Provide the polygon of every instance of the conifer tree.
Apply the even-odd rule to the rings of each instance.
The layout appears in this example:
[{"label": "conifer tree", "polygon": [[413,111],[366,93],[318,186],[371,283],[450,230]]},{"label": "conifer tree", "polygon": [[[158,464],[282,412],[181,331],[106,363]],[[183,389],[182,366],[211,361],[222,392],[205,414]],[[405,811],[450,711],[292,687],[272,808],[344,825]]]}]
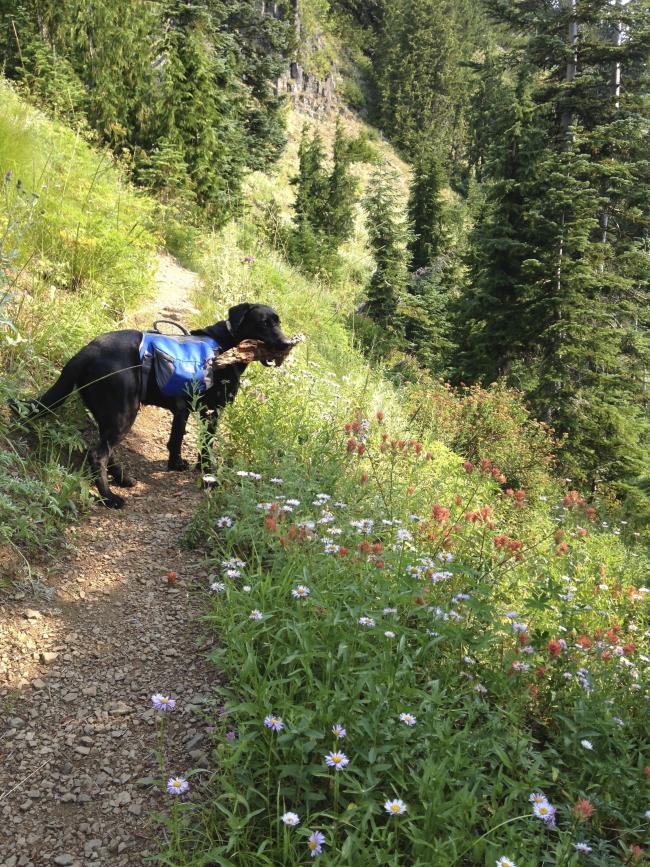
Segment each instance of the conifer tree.
[{"label": "conifer tree", "polygon": [[408,217],[413,230],[413,235],[409,244],[412,271],[430,266],[436,258],[444,252],[449,244],[449,235],[445,223],[445,206],[441,194],[446,184],[446,179],[437,154],[428,148],[421,147],[418,157],[413,167],[413,178],[410,189],[408,208]]},{"label": "conifer tree", "polygon": [[310,136],[307,127],[303,128],[299,152],[299,170],[292,182],[296,189],[295,209],[295,229],[291,249],[294,261],[309,272],[315,273],[319,270],[333,272],[336,267],[336,250],[350,235],[354,227],[354,209],[357,193],[357,182],[350,172],[350,165],[353,158],[352,143],[344,133],[338,123],[333,148],[333,168],[329,174],[324,163],[325,156],[322,141],[317,130]]},{"label": "conifer tree", "polygon": [[403,205],[399,196],[399,183],[397,173],[385,165],[379,165],[371,177],[363,204],[366,214],[366,222],[370,246],[375,262],[375,268],[369,284],[366,308],[370,316],[390,331],[398,332],[396,315],[399,304],[407,284],[409,256],[407,248],[410,238],[410,232]]},{"label": "conifer tree", "polygon": [[339,245],[349,238],[354,228],[355,207],[358,186],[357,179],[351,174],[350,169],[352,160],[351,143],[344,132],[340,121],[337,121],[332,157],[333,165],[329,180],[329,191],[324,228],[332,248],[336,249]]},{"label": "conifer tree", "polygon": [[303,128],[298,154],[299,160],[298,174],[291,181],[296,190],[294,209],[295,230],[291,241],[291,253],[293,260],[309,273],[316,273],[322,265],[324,254],[321,233],[323,215],[328,205],[329,180],[324,165],[324,154],[322,141],[317,131],[310,135],[306,124]]}]

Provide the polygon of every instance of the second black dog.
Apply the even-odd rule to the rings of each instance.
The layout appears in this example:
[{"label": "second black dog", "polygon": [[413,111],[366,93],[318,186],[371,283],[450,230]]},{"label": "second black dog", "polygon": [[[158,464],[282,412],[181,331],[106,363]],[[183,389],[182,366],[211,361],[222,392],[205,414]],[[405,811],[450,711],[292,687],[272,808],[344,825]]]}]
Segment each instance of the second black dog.
[{"label": "second black dog", "polygon": [[[108,507],[121,508],[125,500],[111,491],[108,482],[109,474],[117,486],[130,487],[135,483],[112,458],[112,451],[130,430],[142,403],[163,407],[174,413],[168,446],[168,470],[186,470],[189,464],[181,457],[181,447],[191,407],[190,397],[169,397],[161,393],[154,375],[149,376],[146,394],[141,397],[142,375],[139,348],[144,333],[137,330],[123,330],[103,334],[84,347],[65,365],[57,382],[39,398],[29,403],[29,416],[36,416],[61,404],[76,387],[83,401],[96,420],[99,430],[99,442],[89,450],[89,459],[102,502]],[[230,308],[228,318],[204,329],[192,331],[192,335],[205,335],[215,339],[223,352],[246,339],[261,340],[270,350],[285,350],[291,345],[281,330],[279,317],[273,309],[265,305],[243,303]],[[236,396],[245,363],[239,362],[217,369],[213,386],[199,397],[199,409],[208,418],[212,433],[221,409]]]}]

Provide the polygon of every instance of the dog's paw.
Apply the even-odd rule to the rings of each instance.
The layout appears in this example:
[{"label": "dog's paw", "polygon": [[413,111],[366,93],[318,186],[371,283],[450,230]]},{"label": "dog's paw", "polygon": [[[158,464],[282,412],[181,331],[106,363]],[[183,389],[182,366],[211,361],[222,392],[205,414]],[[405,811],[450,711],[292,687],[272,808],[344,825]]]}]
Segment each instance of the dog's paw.
[{"label": "dog's paw", "polygon": [[177,458],[173,459],[169,459],[167,467],[168,471],[186,471],[189,467],[189,462],[181,458]]},{"label": "dog's paw", "polygon": [[125,503],[125,499],[116,494],[110,493],[109,495],[100,498],[100,503],[108,508],[116,509],[120,509],[124,507]]}]

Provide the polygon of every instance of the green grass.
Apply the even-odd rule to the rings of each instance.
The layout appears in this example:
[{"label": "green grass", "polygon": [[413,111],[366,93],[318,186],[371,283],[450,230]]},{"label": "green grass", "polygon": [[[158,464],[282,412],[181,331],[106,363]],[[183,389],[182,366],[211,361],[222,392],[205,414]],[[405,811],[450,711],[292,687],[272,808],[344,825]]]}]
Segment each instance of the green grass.
[{"label": "green grass", "polygon": [[[0,362],[4,375],[0,389],[0,405],[5,406],[10,397],[33,395],[55,376],[58,367],[89,339],[122,323],[127,310],[152,290],[156,236],[152,227],[155,202],[136,193],[108,153],[95,151],[79,134],[47,119],[24,102],[6,83],[0,81]],[[29,447],[7,411],[0,412],[0,547],[21,565],[25,551],[36,552],[60,537],[62,527],[77,516],[89,497],[78,470],[71,467],[70,456],[82,446],[77,430],[79,417],[74,408],[57,414],[62,421],[39,428]]]},{"label": "green grass", "polygon": [[[258,371],[228,414],[219,441],[218,487],[207,495],[192,532],[212,549],[213,580],[224,585],[214,596],[209,621],[218,644],[212,655],[227,683],[215,691],[224,707],[213,736],[214,779],[198,791],[198,804],[175,812],[166,864],[268,865],[309,863],[308,833],[322,831],[327,840],[321,862],[328,865],[416,865],[491,864],[506,854],[520,866],[582,863],[573,845],[586,839],[594,849],[591,864],[616,865],[648,831],[643,797],[648,687],[647,607],[639,587],[648,564],[588,518],[583,506],[504,496],[489,467],[466,472],[460,458],[430,439],[421,447],[397,410],[379,424],[374,410],[390,406],[390,389],[363,379],[359,367],[335,373],[314,348],[286,371]],[[540,789],[558,809],[557,831],[532,816],[528,796]],[[340,774],[325,767],[324,756],[339,746],[351,760]],[[571,810],[581,797],[594,803],[594,819],[579,825]],[[403,798],[409,810],[402,818],[386,815],[383,802]],[[268,714],[282,717],[285,729],[275,735],[263,725]],[[299,813],[301,826],[288,830],[279,819],[287,810]],[[526,627],[524,640],[506,615],[513,610]],[[293,598],[291,591],[303,583],[311,590],[306,600]],[[336,744],[330,729],[340,722],[348,736]],[[373,519],[369,534],[360,533],[350,522]],[[231,556],[246,562],[237,575],[227,570]],[[567,641],[558,658],[547,648],[551,640]],[[399,721],[403,711],[417,716],[414,728]],[[615,650],[632,643],[620,658]]]},{"label": "green grass", "polygon": [[[216,637],[213,658],[225,677],[215,696],[224,709],[212,733],[214,776],[191,775],[192,802],[174,804],[160,861],[175,865],[290,865],[310,863],[309,834],[322,831],[326,840],[319,863],[330,865],[492,865],[506,855],[520,867],[544,865],[622,864],[647,837],[646,719],[650,685],[646,556],[621,542],[619,526],[607,526],[552,475],[552,439],[530,419],[516,394],[499,388],[454,391],[416,376],[397,386],[368,364],[355,345],[353,310],[362,285],[354,280],[330,285],[308,280],[258,240],[254,217],[204,241],[197,322],[211,321],[240,300],[263,300],[279,308],[287,332],[303,331],[308,339],[281,370],[248,367],[239,399],[224,412],[216,445],[217,487],[207,494],[188,535],[188,543],[209,547],[214,586],[208,622]],[[557,809],[556,830],[533,816],[529,795],[541,790]],[[323,757],[338,746],[351,760],[341,773],[327,768]],[[407,814],[389,817],[382,804],[393,797],[405,800]],[[579,821],[572,809],[584,797],[594,806],[593,818]],[[263,725],[267,714],[281,716],[285,727],[276,734]],[[300,825],[289,829],[280,820],[287,810],[300,814]],[[330,729],[338,722],[348,730],[345,740],[336,742]],[[594,849],[587,862],[573,844],[585,841]],[[350,524],[365,519],[375,522],[367,536]],[[302,583],[311,591],[305,600],[291,595]],[[418,718],[413,728],[399,721],[405,711]],[[506,614],[527,625],[523,639]],[[190,768],[173,767],[167,774],[193,773]],[[233,556],[246,564],[229,573]],[[463,458],[444,443],[463,448]]]}]

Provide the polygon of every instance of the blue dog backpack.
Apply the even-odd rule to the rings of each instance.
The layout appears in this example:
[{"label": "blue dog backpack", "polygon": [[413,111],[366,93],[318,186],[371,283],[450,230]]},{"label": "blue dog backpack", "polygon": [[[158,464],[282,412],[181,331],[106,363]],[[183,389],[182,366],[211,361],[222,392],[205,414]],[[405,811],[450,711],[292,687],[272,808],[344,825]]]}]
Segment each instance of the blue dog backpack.
[{"label": "blue dog backpack", "polygon": [[213,386],[213,373],[212,362],[219,349],[218,341],[206,336],[173,336],[159,333],[145,332],[139,348],[139,354],[143,369],[142,393],[145,394],[149,376],[153,368],[159,389],[166,396],[187,396],[197,393],[202,393]]}]

